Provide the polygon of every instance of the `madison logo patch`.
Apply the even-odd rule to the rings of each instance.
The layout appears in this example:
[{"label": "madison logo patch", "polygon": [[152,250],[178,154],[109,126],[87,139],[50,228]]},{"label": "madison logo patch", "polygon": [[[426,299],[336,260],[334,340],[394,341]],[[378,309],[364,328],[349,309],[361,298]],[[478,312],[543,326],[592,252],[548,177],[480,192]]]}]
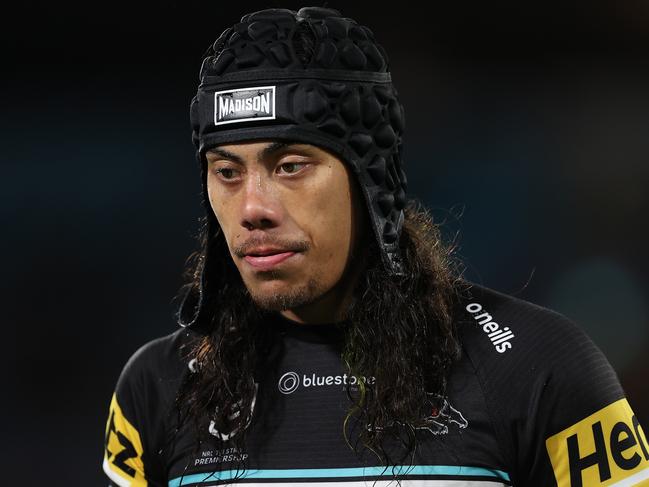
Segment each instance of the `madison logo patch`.
[{"label": "madison logo patch", "polygon": [[214,122],[216,126],[220,125],[240,122],[262,120],[276,119],[275,104],[275,86],[258,87],[246,88],[215,92],[215,113]]}]

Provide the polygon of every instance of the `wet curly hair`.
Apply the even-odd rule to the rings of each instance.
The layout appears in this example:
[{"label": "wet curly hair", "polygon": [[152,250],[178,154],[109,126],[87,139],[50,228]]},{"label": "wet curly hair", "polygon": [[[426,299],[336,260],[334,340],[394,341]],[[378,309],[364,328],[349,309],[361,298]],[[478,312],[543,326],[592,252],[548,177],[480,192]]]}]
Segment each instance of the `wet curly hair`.
[{"label": "wet curly hair", "polygon": [[[367,448],[384,465],[400,465],[413,454],[417,445],[416,429],[423,417],[421,407],[435,397],[442,401],[446,396],[446,384],[451,365],[458,358],[459,346],[452,321],[452,310],[466,285],[461,276],[461,265],[454,255],[452,245],[443,243],[439,226],[422,206],[412,202],[405,208],[405,218],[400,243],[404,258],[405,276],[397,278],[388,274],[381,259],[379,248],[373,238],[366,255],[365,268],[354,289],[352,302],[344,322],[344,342],[341,358],[348,376],[355,376],[360,387],[355,393],[348,384],[349,410],[341,426],[351,449],[358,453]],[[225,442],[208,433],[208,423],[220,432],[234,432],[227,441],[227,446],[242,449],[245,443],[245,428],[251,420],[252,404],[256,396],[256,373],[263,365],[270,344],[268,326],[264,326],[265,312],[254,305],[227,250],[227,245],[221,232],[209,243],[204,231],[200,238],[201,248],[188,259],[185,288],[198,287],[205,252],[220,252],[225,257],[218,272],[218,295],[210,299],[208,332],[197,336],[186,351],[188,360],[196,360],[195,372],[187,375],[179,391],[176,402],[179,423],[193,423],[199,442]],[[360,377],[376,377],[375,381],[365,383]],[[401,449],[385,448],[386,443],[395,444]]]}]

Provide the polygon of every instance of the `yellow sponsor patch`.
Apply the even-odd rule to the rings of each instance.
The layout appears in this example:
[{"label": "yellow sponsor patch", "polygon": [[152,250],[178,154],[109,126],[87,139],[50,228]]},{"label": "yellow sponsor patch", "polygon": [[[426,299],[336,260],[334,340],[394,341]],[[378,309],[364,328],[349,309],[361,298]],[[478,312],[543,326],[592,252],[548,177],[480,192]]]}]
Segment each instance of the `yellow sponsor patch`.
[{"label": "yellow sponsor patch", "polygon": [[546,446],[559,487],[604,486],[649,486],[649,446],[644,432],[626,399],[621,399],[604,408],[546,440]]},{"label": "yellow sponsor patch", "polygon": [[143,487],[147,485],[144,475],[144,467],[142,459],[143,450],[140,436],[138,431],[125,417],[118,402],[115,394],[113,394],[110,407],[110,411],[106,429],[105,442],[104,469],[107,474],[118,486]]}]

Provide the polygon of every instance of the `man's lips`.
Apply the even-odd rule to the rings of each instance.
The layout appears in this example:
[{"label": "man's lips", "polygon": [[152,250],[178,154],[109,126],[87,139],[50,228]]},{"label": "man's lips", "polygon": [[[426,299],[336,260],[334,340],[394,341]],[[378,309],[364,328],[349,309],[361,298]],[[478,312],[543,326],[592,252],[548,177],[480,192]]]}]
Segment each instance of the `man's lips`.
[{"label": "man's lips", "polygon": [[277,253],[263,252],[258,253],[266,255],[259,255],[256,253],[246,254],[243,259],[258,270],[269,270],[297,253],[293,251],[274,251]]},{"label": "man's lips", "polygon": [[282,238],[276,237],[272,239],[267,236],[262,237],[251,237],[246,242],[234,247],[233,254],[244,261],[249,265],[252,271],[269,271],[282,265],[287,260],[292,261],[299,258],[302,253],[309,251],[309,244],[306,240]]}]

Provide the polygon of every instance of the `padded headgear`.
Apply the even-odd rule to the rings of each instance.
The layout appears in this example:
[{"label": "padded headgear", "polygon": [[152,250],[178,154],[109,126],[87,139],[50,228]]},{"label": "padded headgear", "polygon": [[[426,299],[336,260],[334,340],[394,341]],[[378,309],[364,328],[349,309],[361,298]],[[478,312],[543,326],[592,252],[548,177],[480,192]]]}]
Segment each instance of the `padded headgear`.
[{"label": "padded headgear", "polygon": [[[295,11],[284,9],[268,9],[245,15],[240,22],[225,30],[209,50],[202,64],[198,91],[191,104],[193,139],[202,171],[204,205],[207,213],[208,239],[219,226],[212,212],[207,194],[205,152],[218,145],[252,140],[271,139],[308,143],[332,151],[351,168],[361,187],[384,264],[391,275],[401,275],[402,269],[399,241],[406,201],[406,177],[401,166],[401,145],[404,122],[403,108],[391,81],[386,53],[374,39],[373,31],[331,9],[311,7]],[[182,325],[192,325],[201,309],[196,309],[197,314],[188,320],[179,319]],[[201,295],[208,293],[206,280],[203,275]],[[210,257],[208,252],[202,269],[204,274]]]}]

